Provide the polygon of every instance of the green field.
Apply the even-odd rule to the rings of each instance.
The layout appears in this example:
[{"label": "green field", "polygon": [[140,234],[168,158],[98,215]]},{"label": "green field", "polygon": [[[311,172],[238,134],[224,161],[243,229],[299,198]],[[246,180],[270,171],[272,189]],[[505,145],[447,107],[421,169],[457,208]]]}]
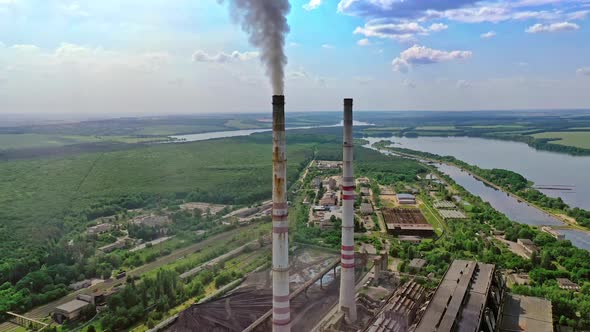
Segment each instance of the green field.
[{"label": "green field", "polygon": [[35,134],[0,134],[0,150],[38,148],[48,148],[59,147],[67,145],[86,143],[107,142],[114,142],[127,143],[131,144],[136,143],[147,142],[165,139],[163,138],[146,138],[119,136],[92,136],[70,135],[57,135]]},{"label": "green field", "polygon": [[554,141],[551,141],[551,143],[556,144],[581,148],[590,149],[590,131],[586,132],[547,132],[531,135],[537,139],[559,139]]},{"label": "green field", "polygon": [[[270,139],[264,138],[262,143],[239,139],[231,139],[183,144],[170,144],[142,147],[131,150],[92,154],[88,153],[61,158],[49,158],[0,162],[0,206],[4,207],[0,211],[0,239],[0,251],[3,255],[3,259],[20,257],[25,252],[30,252],[31,246],[24,247],[21,243],[43,243],[46,239],[59,236],[70,227],[80,228],[85,224],[75,220],[65,222],[63,217],[92,214],[121,199],[140,195],[161,198],[191,193],[200,200],[233,204],[247,204],[270,198],[271,192],[271,154]],[[302,143],[289,145],[289,179],[294,180],[297,175],[299,166],[312,154],[315,144]]]},{"label": "green field", "polygon": [[422,126],[420,127],[416,127],[415,129],[419,131],[450,131],[457,130],[455,126]]},{"label": "green field", "polygon": [[481,129],[517,129],[524,128],[524,126],[522,125],[506,125],[501,124],[497,125],[482,125],[466,126],[470,128]]}]

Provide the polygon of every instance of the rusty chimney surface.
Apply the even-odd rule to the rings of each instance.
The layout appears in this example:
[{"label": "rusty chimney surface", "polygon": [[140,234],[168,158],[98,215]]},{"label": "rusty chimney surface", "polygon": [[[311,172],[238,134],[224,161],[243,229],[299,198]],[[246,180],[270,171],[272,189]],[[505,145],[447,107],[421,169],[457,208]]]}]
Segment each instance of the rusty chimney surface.
[{"label": "rusty chimney surface", "polygon": [[273,312],[272,319],[274,332],[286,332],[290,331],[290,307],[289,294],[288,229],[288,215],[286,165],[286,145],[285,122],[285,97],[281,95],[276,95],[272,97],[273,113],[273,191],[272,195],[273,203],[272,221],[273,225],[272,260],[273,264],[272,270],[273,280]]},{"label": "rusty chimney surface", "polygon": [[344,314],[347,322],[352,323],[356,321],[357,317],[355,298],[355,266],[354,243],[354,211],[355,189],[355,181],[353,171],[353,99],[348,98],[344,99],[343,130],[343,163],[342,198],[342,234],[341,257],[341,278],[339,307]]}]

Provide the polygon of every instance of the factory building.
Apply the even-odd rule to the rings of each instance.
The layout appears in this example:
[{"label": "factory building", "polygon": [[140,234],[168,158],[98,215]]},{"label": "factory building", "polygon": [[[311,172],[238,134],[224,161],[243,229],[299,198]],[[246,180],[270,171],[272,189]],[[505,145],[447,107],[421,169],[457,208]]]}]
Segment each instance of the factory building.
[{"label": "factory building", "polygon": [[410,194],[405,194],[399,193],[401,194],[397,194],[397,199],[399,204],[402,205],[415,205],[416,203],[416,198],[414,195]]},{"label": "factory building", "polygon": [[414,332],[433,332],[472,331],[493,332],[496,328],[496,320],[499,315],[503,293],[503,283],[502,278],[496,275],[494,265],[462,260],[455,260],[451,265],[439,285],[416,328]]},{"label": "factory building", "polygon": [[428,223],[419,209],[405,209],[395,208],[393,209],[383,209],[382,212],[387,228],[388,233],[398,236],[409,236],[432,237],[435,235],[433,226]]},{"label": "factory building", "polygon": [[515,331],[528,332],[553,332],[552,306],[551,301],[542,298],[523,296],[519,295],[507,294],[505,300],[502,310],[498,332],[511,332]]}]

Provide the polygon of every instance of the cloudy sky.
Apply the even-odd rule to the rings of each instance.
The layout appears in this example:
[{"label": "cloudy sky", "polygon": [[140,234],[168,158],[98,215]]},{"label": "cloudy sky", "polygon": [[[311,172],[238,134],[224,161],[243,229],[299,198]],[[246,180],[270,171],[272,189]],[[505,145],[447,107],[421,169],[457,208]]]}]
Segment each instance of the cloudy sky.
[{"label": "cloudy sky", "polygon": [[[590,108],[590,0],[292,0],[288,20],[291,30],[287,38],[286,90],[288,109],[295,111],[338,110],[343,97],[354,97],[358,108],[370,110],[450,110]],[[249,45],[247,36],[231,20],[227,6],[214,0],[0,0],[0,114],[55,113],[88,114],[172,114],[206,112],[239,112],[266,111],[270,105],[271,89],[260,62],[258,50]]]}]

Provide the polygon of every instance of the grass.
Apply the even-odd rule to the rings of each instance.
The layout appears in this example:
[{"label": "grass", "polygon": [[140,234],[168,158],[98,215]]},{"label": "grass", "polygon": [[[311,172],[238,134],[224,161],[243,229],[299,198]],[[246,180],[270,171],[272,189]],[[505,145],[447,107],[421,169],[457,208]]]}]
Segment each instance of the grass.
[{"label": "grass", "polygon": [[[92,154],[88,153],[60,158],[50,158],[0,162],[0,207],[0,238],[5,239],[0,242],[0,252],[4,255],[3,259],[20,257],[31,250],[31,243],[42,244],[49,238],[62,236],[66,226],[82,228],[84,224],[74,220],[66,221],[64,217],[73,212],[80,212],[123,197],[141,194],[164,196],[193,192],[203,193],[211,202],[228,203],[250,203],[271,197],[271,152],[270,139],[263,139],[264,143],[253,142],[246,139],[237,138],[182,144],[165,144],[138,148],[131,150]],[[312,154],[315,144],[302,143],[289,145],[289,179],[294,180],[298,172],[297,167]]]},{"label": "grass", "polygon": [[165,139],[156,137],[152,138],[145,138],[122,136],[92,136],[70,135],[57,135],[35,134],[0,134],[0,150],[36,148],[49,148],[58,147],[75,144],[103,142],[112,142],[129,143],[129,144],[153,141]]},{"label": "grass", "polygon": [[590,131],[586,132],[547,132],[531,135],[537,139],[559,139],[554,141],[550,143],[581,148],[590,149]]}]

